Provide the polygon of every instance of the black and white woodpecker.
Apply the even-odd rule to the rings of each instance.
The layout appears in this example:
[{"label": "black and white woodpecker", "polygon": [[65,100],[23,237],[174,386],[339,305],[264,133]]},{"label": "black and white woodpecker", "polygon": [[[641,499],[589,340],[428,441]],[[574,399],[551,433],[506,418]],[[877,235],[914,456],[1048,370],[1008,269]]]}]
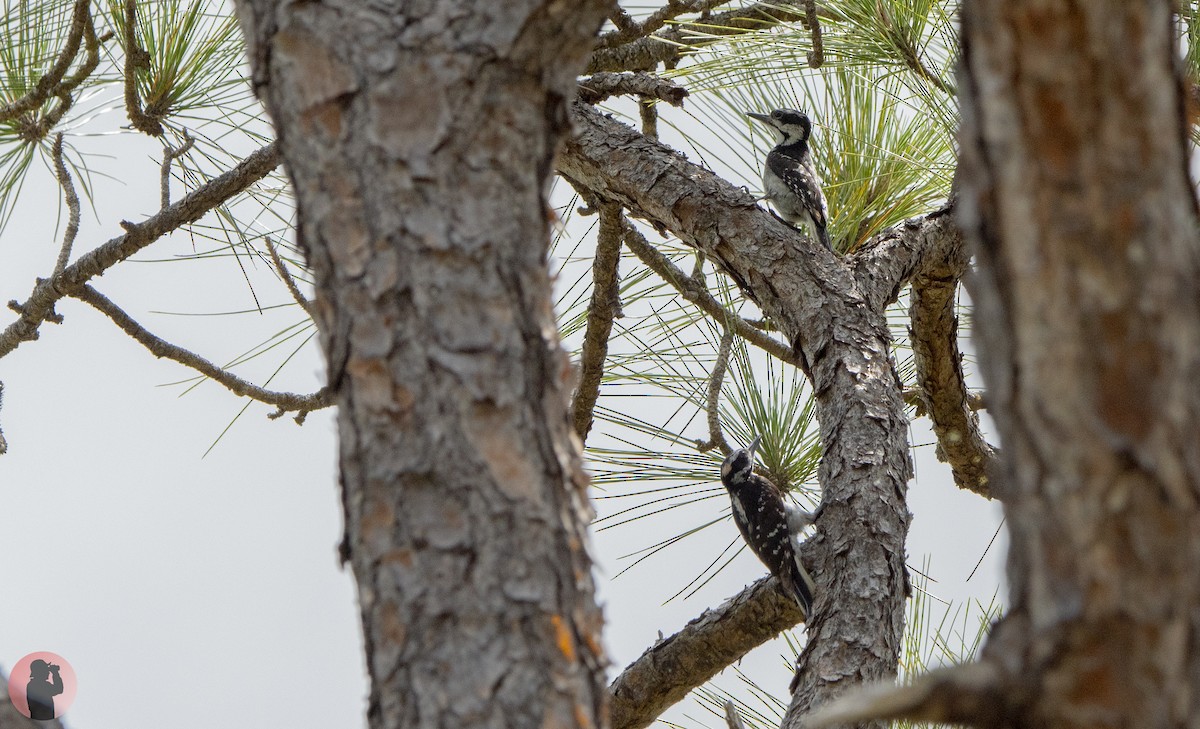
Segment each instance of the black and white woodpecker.
[{"label": "black and white woodpecker", "polygon": [[797,602],[807,617],[811,615],[814,583],[798,557],[798,534],[816,518],[813,514],[787,502],[779,488],[767,479],[753,472],[754,454],[761,441],[761,437],[756,437],[749,447],[733,451],[726,459],[721,468],[721,478],[731,497],[734,520],[746,543],[780,582],[785,592]]},{"label": "black and white woodpecker", "polygon": [[747,111],[748,116],[771,127],[776,134],[776,145],[767,156],[763,173],[764,199],[769,200],[781,219],[794,226],[806,229],[810,238],[818,241],[828,249],[832,250],[828,232],[828,211],[820,177],[815,168],[809,146],[812,129],[812,122],[804,112],[789,109],[777,109],[766,115]]}]

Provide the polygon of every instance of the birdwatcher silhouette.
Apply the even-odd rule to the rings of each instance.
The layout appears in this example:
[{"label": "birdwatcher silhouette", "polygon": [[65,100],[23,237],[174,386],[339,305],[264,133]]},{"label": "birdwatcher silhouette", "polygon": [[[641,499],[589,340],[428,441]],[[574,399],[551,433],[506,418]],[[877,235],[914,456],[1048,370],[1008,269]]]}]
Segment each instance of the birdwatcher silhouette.
[{"label": "birdwatcher silhouette", "polygon": [[30,663],[30,677],[26,690],[26,697],[31,719],[40,720],[51,720],[55,718],[55,714],[53,697],[63,693],[64,687],[60,672],[60,667],[40,659],[36,659]]}]

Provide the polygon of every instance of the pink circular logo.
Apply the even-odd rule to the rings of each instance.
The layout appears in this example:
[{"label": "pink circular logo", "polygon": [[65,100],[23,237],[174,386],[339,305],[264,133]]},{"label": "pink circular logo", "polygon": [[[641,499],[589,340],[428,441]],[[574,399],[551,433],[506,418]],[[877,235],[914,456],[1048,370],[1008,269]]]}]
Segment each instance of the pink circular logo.
[{"label": "pink circular logo", "polygon": [[76,697],[77,681],[74,670],[66,660],[56,654],[48,652],[37,652],[26,655],[14,665],[9,675],[8,692],[13,705],[25,716],[37,720],[48,720],[63,716]]}]

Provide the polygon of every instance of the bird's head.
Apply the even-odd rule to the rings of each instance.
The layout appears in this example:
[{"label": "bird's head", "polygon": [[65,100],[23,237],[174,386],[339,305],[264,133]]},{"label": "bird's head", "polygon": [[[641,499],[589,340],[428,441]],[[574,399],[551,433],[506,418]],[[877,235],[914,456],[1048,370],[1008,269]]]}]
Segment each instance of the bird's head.
[{"label": "bird's head", "polygon": [[754,464],[754,454],[761,441],[761,436],[757,436],[747,448],[735,450],[726,458],[721,468],[721,475],[723,483],[727,486],[737,485],[746,481],[752,473]]},{"label": "bird's head", "polygon": [[769,115],[746,111],[746,115],[771,127],[776,135],[776,144],[783,145],[807,142],[811,134],[812,127],[811,120],[804,112],[790,109],[775,109]]}]

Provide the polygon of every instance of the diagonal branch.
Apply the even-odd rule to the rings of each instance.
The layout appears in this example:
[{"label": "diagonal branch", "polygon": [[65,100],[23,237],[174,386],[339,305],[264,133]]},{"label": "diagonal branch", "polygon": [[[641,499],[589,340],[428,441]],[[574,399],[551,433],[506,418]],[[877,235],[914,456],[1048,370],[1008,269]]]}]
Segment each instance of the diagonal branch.
[{"label": "diagonal branch", "polygon": [[270,236],[265,236],[264,240],[276,272],[280,276],[293,299],[310,318],[315,316],[312,302],[304,296],[294,278],[286,266],[276,246]]},{"label": "diagonal branch", "polygon": [[658,642],[622,671],[610,686],[612,729],[641,729],[651,724],[665,710],[751,650],[801,622],[805,616],[796,604],[783,596],[774,577],[763,577],[715,609],[707,610],[675,634]]},{"label": "diagonal branch", "polygon": [[619,206],[604,202],[598,204],[600,217],[598,241],[592,267],[593,287],[580,359],[580,381],[572,401],[571,410],[574,428],[581,441],[585,442],[593,423],[593,411],[598,398],[614,318],[619,310],[619,278],[618,267],[620,259],[621,234],[623,217]]},{"label": "diagonal branch", "polygon": [[110,240],[80,257],[60,274],[47,279],[39,279],[28,299],[23,303],[10,302],[10,306],[21,315],[0,333],[0,358],[10,353],[22,343],[36,339],[41,323],[53,317],[55,303],[64,297],[72,295],[92,278],[133,255],[168,233],[197,220],[211,210],[265,177],[281,163],[281,157],[274,142],[254,152],[236,166],[185,196],[178,202],[137,224],[121,222],[127,233]]},{"label": "diagonal branch", "polygon": [[708,290],[702,282],[684,272],[656,248],[630,223],[626,222],[625,235],[625,244],[642,262],[678,291],[682,298],[696,305],[707,314],[725,325],[732,326],[733,330],[745,340],[784,361],[790,360],[792,353],[788,345],[775,339],[755,326],[750,322],[725,308]]},{"label": "diagonal branch", "polygon": [[[557,161],[559,172],[601,196],[621,202],[630,213],[671,232],[718,263],[750,297],[774,319],[782,332],[795,333],[798,322],[794,313],[807,298],[814,305],[833,287],[829,277],[843,275],[839,262],[812,249],[800,235],[759,206],[747,192],[688,160],[670,147],[648,139],[621,122],[605,116],[589,106],[576,103],[573,115],[581,133],[565,146]],[[857,296],[872,310],[879,312],[898,298],[900,292],[930,260],[944,259],[962,238],[949,205],[925,216],[913,218],[881,232],[840,262],[848,264]],[[784,282],[763,280],[763,271],[780,268],[796,274],[796,280],[785,284],[793,290],[778,289]],[[626,242],[637,255],[636,243]],[[785,312],[790,323],[778,317]],[[841,296],[843,292],[836,290],[829,295]],[[738,333],[753,342],[740,328]]]},{"label": "diagonal branch", "polygon": [[169,359],[197,371],[238,395],[276,406],[282,411],[297,411],[305,413],[332,405],[334,400],[333,392],[328,386],[310,395],[305,395],[267,390],[239,377],[186,349],[170,343],[149,332],[118,306],[91,286],[85,284],[72,292],[72,296],[92,306],[109,318],[128,335],[147,349],[156,357]]}]

